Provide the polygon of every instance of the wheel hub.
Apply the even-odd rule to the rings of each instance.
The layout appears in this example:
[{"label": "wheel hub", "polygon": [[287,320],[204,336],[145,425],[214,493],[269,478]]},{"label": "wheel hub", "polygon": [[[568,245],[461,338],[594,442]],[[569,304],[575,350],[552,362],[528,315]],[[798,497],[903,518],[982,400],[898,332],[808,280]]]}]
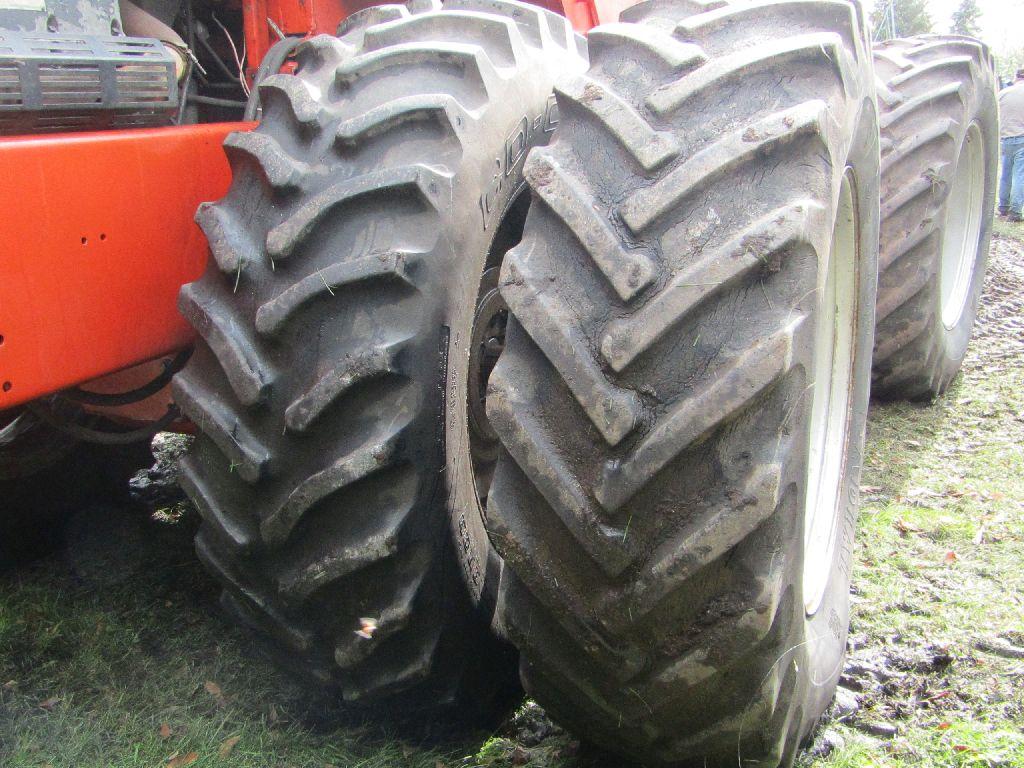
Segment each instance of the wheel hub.
[{"label": "wheel hub", "polygon": [[477,495],[482,505],[485,503],[498,454],[498,439],[487,418],[486,411],[487,382],[504,347],[508,318],[508,308],[498,289],[499,266],[486,269],[483,275],[471,334],[468,385],[468,423],[471,459],[473,464]]}]

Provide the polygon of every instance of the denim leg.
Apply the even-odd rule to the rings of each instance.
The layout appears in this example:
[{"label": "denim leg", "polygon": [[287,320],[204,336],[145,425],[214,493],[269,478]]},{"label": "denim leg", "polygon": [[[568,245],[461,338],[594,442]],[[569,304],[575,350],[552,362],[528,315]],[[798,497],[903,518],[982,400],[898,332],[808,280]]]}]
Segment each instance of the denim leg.
[{"label": "denim leg", "polygon": [[998,207],[1001,212],[1007,212],[1010,206],[1011,192],[1014,166],[1013,159],[1013,152],[1014,148],[1010,145],[1010,139],[1002,139],[1001,144],[1001,171],[998,201]]},{"label": "denim leg", "polygon": [[1009,208],[1011,213],[1020,217],[1024,208],[1024,144],[1018,144],[1014,149],[1012,163],[1013,168],[1012,173],[1012,188]]}]

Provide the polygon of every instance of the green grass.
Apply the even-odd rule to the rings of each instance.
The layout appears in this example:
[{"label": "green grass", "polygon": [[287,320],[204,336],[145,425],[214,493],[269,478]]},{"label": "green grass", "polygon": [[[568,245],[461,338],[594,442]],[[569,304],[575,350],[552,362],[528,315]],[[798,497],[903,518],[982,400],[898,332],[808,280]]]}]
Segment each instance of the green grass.
[{"label": "green grass", "polygon": [[946,395],[930,406],[900,403],[873,406],[869,426],[868,453],[862,481],[862,508],[858,532],[851,639],[862,646],[851,655],[882,663],[900,676],[858,692],[861,708],[854,721],[897,726],[897,737],[880,743],[849,724],[827,726],[846,743],[823,760],[804,759],[802,764],[834,768],[881,766],[1024,766],[1024,660],[1005,658],[978,648],[1001,638],[1024,646],[1024,370],[1024,279],[1024,226],[999,221],[985,306],[961,376]]},{"label": "green grass", "polygon": [[[570,768],[620,763],[578,756],[574,739],[550,725],[536,706],[527,707],[498,732],[454,736],[440,723],[363,722],[339,710],[332,701],[310,695],[252,654],[244,636],[221,617],[213,584],[195,561],[190,542],[194,521],[188,514],[174,524],[94,510],[75,522],[72,552],[0,578],[0,764],[10,768],[167,766],[429,768],[463,766]],[[824,756],[810,750],[799,758],[803,768],[1024,766],[1024,661],[993,654],[978,647],[1005,639],[1024,646],[1024,321],[1024,280],[1011,282],[1024,273],[1024,227],[999,222],[992,285],[1010,284],[1010,290],[991,294],[962,376],[947,395],[933,405],[887,404],[872,407],[853,591],[852,659],[886,670],[884,683],[851,673],[860,707],[853,720],[823,726],[837,746]],[[867,724],[896,725],[897,736],[883,740],[864,733]]]},{"label": "green grass", "polygon": [[1001,238],[1024,242],[1024,223],[1014,222],[1010,222],[1002,218],[996,217],[993,222],[993,234]]}]

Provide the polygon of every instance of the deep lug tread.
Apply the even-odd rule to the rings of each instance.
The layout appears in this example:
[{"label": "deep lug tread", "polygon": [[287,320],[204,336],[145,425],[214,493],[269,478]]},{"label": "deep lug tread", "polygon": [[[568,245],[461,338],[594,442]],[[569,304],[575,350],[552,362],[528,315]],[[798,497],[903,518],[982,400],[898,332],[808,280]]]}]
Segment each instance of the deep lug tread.
[{"label": "deep lug tread", "polygon": [[[368,256],[334,264],[319,270],[297,282],[261,305],[256,312],[255,325],[259,333],[272,336],[280,332],[293,316],[312,301],[325,296],[335,296],[334,290],[368,281],[389,280],[413,287],[410,272],[410,261],[416,258],[414,253],[392,251]],[[290,249],[302,237],[290,242]]]},{"label": "deep lug tread", "polygon": [[314,384],[291,403],[285,411],[285,427],[294,432],[305,432],[320,418],[324,411],[355,386],[372,379],[399,372],[399,357],[413,339],[406,339],[402,341],[374,347],[357,354],[347,356],[318,378]]},{"label": "deep lug tread", "polygon": [[648,433],[627,458],[606,461],[600,482],[595,485],[594,494],[600,504],[609,512],[615,511],[633,496],[675,457],[683,447],[693,445],[722,423],[729,421],[763,391],[784,375],[791,367],[793,339],[803,318],[797,316],[788,326],[757,342],[742,355],[724,365],[713,382],[702,391],[694,393],[672,408],[662,420],[652,426]]},{"label": "deep lug tread", "polygon": [[900,141],[898,145],[892,144],[887,152],[883,152],[881,169],[884,176],[894,165],[917,152],[927,147],[934,142],[942,140],[955,141],[955,132],[959,128],[959,124],[951,118],[944,120],[940,120],[926,130],[916,133],[906,140]]},{"label": "deep lug tread", "polygon": [[[793,751],[828,703],[810,682],[802,580],[803,468],[816,315],[815,280],[831,242],[836,192],[848,161],[867,179],[861,200],[868,223],[877,215],[878,150],[868,40],[858,7],[842,0],[760,0],[733,3],[647,0],[622,14],[629,23],[598,28],[588,37],[593,67],[584,77],[566,78],[556,91],[561,110],[559,130],[549,147],[532,153],[528,177],[534,197],[522,241],[506,255],[499,287],[511,311],[506,347],[490,379],[488,414],[503,446],[488,499],[487,530],[505,564],[500,602],[503,625],[523,655],[521,673],[528,689],[554,718],[600,746],[646,763],[735,764],[738,743],[746,759],[772,764]],[[864,281],[857,298],[857,420],[850,444],[856,454],[866,406],[872,282]],[[719,90],[728,93],[728,119],[709,125],[706,101]],[[877,251],[867,236],[862,268],[873,275]],[[622,280],[639,256],[646,270],[635,285]],[[841,639],[828,652],[842,655]]]},{"label": "deep lug tread", "polygon": [[679,75],[702,66],[707,60],[705,53],[699,46],[679,41],[668,32],[652,27],[634,24],[616,23],[596,27],[588,36],[591,58],[595,63],[599,63],[606,50],[614,52],[620,44],[633,45],[643,50],[646,55],[658,59],[669,71]]},{"label": "deep lug tread", "polygon": [[638,425],[642,411],[642,402],[635,393],[618,387],[609,381],[597,362],[589,355],[578,355],[575,350],[589,346],[580,332],[573,327],[572,310],[543,293],[519,258],[517,249],[507,255],[502,271],[502,294],[528,333],[560,373],[591,421],[610,445],[617,445]]},{"label": "deep lug tread", "polygon": [[261,403],[268,397],[275,375],[269,363],[265,360],[256,343],[245,331],[235,314],[219,299],[217,291],[211,290],[208,282],[200,281],[183,286],[179,298],[179,309],[201,336],[217,358],[235,394],[243,405],[250,406]]},{"label": "deep lug tread", "polygon": [[346,38],[355,32],[364,30],[370,27],[406,18],[410,16],[409,9],[403,4],[382,4],[358,10],[346,17],[338,26],[337,32],[338,38]]},{"label": "deep lug tread", "polygon": [[451,182],[449,177],[424,165],[409,167],[402,167],[371,172],[355,178],[343,181],[316,194],[306,202],[292,215],[268,233],[266,243],[267,251],[275,261],[288,258],[322,220],[341,206],[369,195],[400,194],[404,191],[414,191],[429,206]]},{"label": "deep lug tread", "polygon": [[279,544],[285,542],[308,509],[331,494],[388,467],[396,461],[399,445],[399,435],[395,434],[385,439],[364,445],[338,459],[328,467],[306,478],[297,487],[290,491],[282,504],[260,521],[261,537],[269,544]]},{"label": "deep lug tread", "polygon": [[265,110],[278,103],[283,104],[297,122],[304,126],[312,126],[318,124],[321,118],[321,109],[314,97],[301,79],[291,75],[277,74],[268,77],[258,85],[261,100]]},{"label": "deep lug tread", "polygon": [[641,251],[627,249],[620,244],[613,228],[598,212],[598,204],[593,194],[548,154],[538,151],[528,159],[524,174],[539,198],[559,217],[587,251],[620,297],[627,301],[646,288],[655,278],[654,267],[649,257]]},{"label": "deep lug tread", "polygon": [[850,76],[844,72],[843,61],[844,55],[841,37],[832,33],[824,33],[785,38],[769,46],[760,46],[721,58],[699,68],[689,75],[656,90],[647,99],[647,103],[656,115],[666,116],[702,91],[725,88],[731,82],[749,77],[762,71],[770,69],[784,62],[794,65],[807,61],[816,61],[824,58],[832,62],[837,74],[845,80]]},{"label": "deep lug tread", "polygon": [[335,80],[338,86],[354,87],[361,79],[382,71],[441,63],[448,65],[457,65],[463,72],[467,83],[474,86],[477,102],[466,106],[473,110],[490,99],[499,77],[494,65],[482,47],[477,45],[456,43],[433,44],[423,43],[405,43],[390,48],[358,55],[344,62],[336,69]]},{"label": "deep lug tread", "polygon": [[627,198],[619,210],[622,220],[634,234],[640,234],[668,213],[686,197],[699,191],[716,179],[758,156],[765,155],[803,136],[816,140],[820,138],[826,116],[826,104],[820,101],[811,101],[766,117],[726,136],[695,155],[650,186],[639,189]]},{"label": "deep lug tread", "polygon": [[[881,110],[880,125],[884,145],[879,273],[873,379],[873,394],[886,398],[927,398],[940,394],[951,382],[965,353],[976,306],[979,270],[983,272],[991,226],[995,178],[996,110],[993,93],[995,78],[990,52],[980,41],[952,36],[927,35],[882,43],[875,52]],[[980,125],[987,147],[982,227],[967,305],[956,329],[946,329],[941,321],[940,277],[947,205],[960,149],[971,123]]]},{"label": "deep lug tread", "polygon": [[284,152],[276,140],[267,134],[248,132],[235,132],[228,135],[224,142],[224,146],[228,154],[237,153],[248,156],[258,165],[272,186],[281,189],[295,188],[301,185],[303,179],[309,172],[308,164],[295,160]]},{"label": "deep lug tread", "polygon": [[898,107],[883,115],[880,121],[880,128],[885,129],[891,128],[901,121],[918,113],[923,106],[928,105],[946,97],[954,96],[963,101],[963,86],[961,82],[956,81],[939,86],[913,98],[907,99],[900,98],[896,103]]},{"label": "deep lug tread", "polygon": [[604,129],[618,140],[621,146],[633,155],[640,166],[647,171],[653,171],[674,158],[679,152],[679,145],[671,134],[655,130],[635,111],[612,90],[591,78],[580,76],[556,86],[556,92],[562,97],[562,101],[590,111],[596,120],[604,124]]},{"label": "deep lug tread", "polygon": [[261,246],[251,240],[235,214],[222,205],[214,203],[204,203],[199,206],[195,219],[206,236],[215,262],[222,272],[233,275],[237,274],[249,264],[254,262],[261,256]]},{"label": "deep lug tread", "polygon": [[880,249],[879,268],[884,270],[922,243],[926,239],[937,234],[937,222],[930,220],[925,220],[912,232],[899,238],[894,238],[884,244]]},{"label": "deep lug tread", "polygon": [[374,109],[340,123],[336,133],[338,143],[344,146],[357,146],[366,140],[409,122],[423,122],[434,121],[442,124],[455,135],[459,134],[462,127],[471,119],[468,112],[462,107],[454,97],[446,94],[425,94],[395,99]]},{"label": "deep lug tread", "polygon": [[[526,107],[532,120],[547,113],[554,74],[585,66],[568,52],[578,44],[565,20],[536,7],[502,0],[454,0],[454,13],[429,0],[354,12],[339,27],[339,37],[319,36],[298,46],[296,74],[270,76],[261,86],[262,124],[226,142],[234,180],[227,196],[196,214],[214,254],[206,276],[182,289],[180,305],[201,336],[196,354],[174,385],[202,433],[184,464],[184,485],[204,518],[196,548],[223,589],[222,603],[282,664],[360,704],[452,709],[470,695],[483,720],[512,694],[512,655],[485,632],[491,616],[474,613],[447,540],[448,504],[438,430],[445,428],[443,351],[454,275],[447,272],[467,241],[464,191],[484,190],[486,167]],[[376,620],[376,631],[363,631],[363,617]]]},{"label": "deep lug tread", "polygon": [[[700,306],[758,270],[770,271],[781,268],[781,259],[785,250],[799,243],[809,244],[805,234],[810,210],[821,207],[812,201],[803,201],[774,211],[755,222],[722,247],[701,258],[679,273],[659,292],[631,317],[613,320],[607,324],[601,346],[603,357],[615,371],[621,372]],[[751,243],[757,243],[757,249],[751,248]]]},{"label": "deep lug tread", "polygon": [[726,503],[664,543],[654,554],[631,591],[632,613],[634,620],[642,618],[652,611],[668,596],[684,586],[701,569],[723,557],[736,543],[747,538],[776,511],[781,495],[782,467],[769,464],[757,468]]},{"label": "deep lug tread", "polygon": [[279,642],[298,653],[308,652],[314,643],[310,632],[295,626],[279,612],[277,608],[266,601],[263,595],[249,586],[246,579],[240,575],[210,542],[207,536],[200,532],[196,539],[196,550],[201,561],[210,570],[228,587],[230,596],[240,610],[247,614],[247,623],[251,621],[258,622],[260,626],[271,631]]},{"label": "deep lug tread", "polygon": [[271,456],[269,450],[243,421],[234,413],[229,404],[215,392],[207,388],[191,373],[183,373],[174,380],[174,399],[180,409],[212,439],[229,459],[231,471],[236,471],[246,482],[254,483],[271,473]]},{"label": "deep lug tread", "polygon": [[190,456],[181,459],[181,473],[179,482],[198,510],[204,522],[213,527],[221,537],[228,541],[240,551],[245,552],[251,550],[257,542],[258,531],[254,522],[248,518],[236,518],[223,511],[217,495],[196,458]]},{"label": "deep lug tread", "polygon": [[315,71],[336,66],[352,54],[353,48],[332,35],[322,34],[305,40],[296,48],[295,56],[298,66],[296,71],[303,72],[311,70]]},{"label": "deep lug tread", "polygon": [[575,477],[568,464],[559,456],[552,443],[546,440],[542,426],[523,409],[530,403],[519,390],[509,374],[500,369],[492,378],[489,405],[492,420],[504,430],[506,447],[519,466],[533,478],[533,482],[559,516],[562,523],[579,540],[582,547],[594,561],[609,576],[619,575],[632,561],[629,551],[623,544],[621,528],[605,522],[600,511],[588,497],[586,491]]},{"label": "deep lug tread", "polygon": [[[409,578],[402,581],[398,593],[392,595],[390,600],[377,613],[378,626],[373,636],[375,643],[369,643],[355,631],[343,634],[336,639],[333,651],[333,657],[340,667],[349,668],[357,665],[369,658],[375,651],[377,647],[389,638],[399,636],[410,628],[414,621],[422,618],[416,607],[416,603],[427,580],[427,571],[420,568]],[[409,557],[406,552],[405,560],[416,561],[416,557]],[[394,566],[397,571],[402,565],[396,562]],[[396,560],[402,559],[399,555]],[[428,642],[427,647],[433,644]]]},{"label": "deep lug tread", "polygon": [[513,66],[527,54],[519,36],[514,34],[515,22],[511,20],[472,12],[449,10],[450,11],[419,15],[370,29],[364,37],[364,49],[372,51],[401,44],[429,41],[435,43],[440,40],[455,42],[466,45],[486,46],[488,57],[495,66],[502,67]]}]

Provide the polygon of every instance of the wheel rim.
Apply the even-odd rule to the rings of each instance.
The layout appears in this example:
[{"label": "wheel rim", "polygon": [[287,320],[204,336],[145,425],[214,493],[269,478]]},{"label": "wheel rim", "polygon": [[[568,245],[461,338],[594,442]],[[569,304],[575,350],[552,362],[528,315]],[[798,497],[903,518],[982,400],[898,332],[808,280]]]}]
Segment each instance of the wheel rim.
[{"label": "wheel rim", "polygon": [[483,275],[471,334],[468,384],[468,426],[476,492],[481,505],[485,504],[497,458],[499,444],[497,436],[490,424],[486,414],[487,382],[505,345],[505,336],[508,319],[508,308],[498,289],[499,267],[493,267],[486,270]]},{"label": "wheel rim", "polygon": [[819,270],[817,288],[818,308],[810,389],[812,394],[804,519],[804,556],[803,589],[806,613],[817,612],[829,580],[836,542],[836,531],[840,521],[840,505],[846,455],[857,319],[858,271],[858,237],[852,177],[847,172],[842,181],[836,220],[826,264]]},{"label": "wheel rim", "polygon": [[946,219],[942,243],[940,273],[940,309],[943,325],[948,331],[957,326],[963,313],[973,276],[983,215],[984,193],[984,153],[982,136],[978,124],[972,124],[968,130],[960,152],[946,205]]}]

